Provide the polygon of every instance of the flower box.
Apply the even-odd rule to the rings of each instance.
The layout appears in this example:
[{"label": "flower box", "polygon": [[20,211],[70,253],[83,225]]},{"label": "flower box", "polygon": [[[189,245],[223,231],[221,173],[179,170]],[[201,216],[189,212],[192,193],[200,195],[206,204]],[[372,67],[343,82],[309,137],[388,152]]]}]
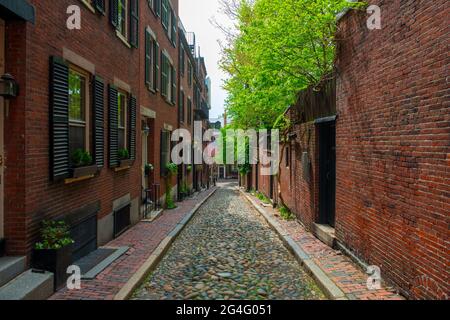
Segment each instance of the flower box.
[{"label": "flower box", "polygon": [[84,177],[89,176],[95,175],[98,171],[98,167],[97,165],[93,165],[91,166],[81,167],[73,168],[72,171],[72,178],[76,178],[75,179]]},{"label": "flower box", "polygon": [[69,276],[67,273],[67,269],[72,263],[72,245],[68,245],[59,249],[33,249],[32,255],[31,266],[33,269],[42,270],[48,271],[54,273],[54,290],[56,291],[62,287],[66,282]]}]

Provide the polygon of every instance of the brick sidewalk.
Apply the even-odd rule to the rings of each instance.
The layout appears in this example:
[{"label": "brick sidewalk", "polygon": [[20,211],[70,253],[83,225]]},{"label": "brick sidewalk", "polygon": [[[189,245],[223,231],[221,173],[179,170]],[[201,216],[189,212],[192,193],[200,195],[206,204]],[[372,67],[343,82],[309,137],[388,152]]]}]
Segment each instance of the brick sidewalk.
[{"label": "brick sidewalk", "polygon": [[[333,249],[322,242],[304,228],[301,224],[296,221],[288,221],[281,219],[277,210],[270,207],[263,207],[263,209],[270,217],[274,218],[285,234],[291,237],[294,241],[310,258],[345,295],[349,300],[404,300],[404,298],[384,286],[379,290],[368,290],[366,283],[369,276],[347,256],[338,251]],[[262,204],[257,198],[247,193],[244,194],[258,204]]]},{"label": "brick sidewalk", "polygon": [[178,207],[174,210],[166,211],[158,218],[152,222],[140,222],[118,238],[104,246],[116,248],[127,246],[131,248],[126,253],[114,262],[102,272],[93,280],[83,280],[81,284],[81,290],[70,290],[63,288],[52,296],[50,300],[112,300],[121,289],[139,269],[152,254],[159,245],[195,207],[198,203],[207,198],[215,189],[214,188],[199,194],[195,198],[183,201],[182,203],[177,203]]}]

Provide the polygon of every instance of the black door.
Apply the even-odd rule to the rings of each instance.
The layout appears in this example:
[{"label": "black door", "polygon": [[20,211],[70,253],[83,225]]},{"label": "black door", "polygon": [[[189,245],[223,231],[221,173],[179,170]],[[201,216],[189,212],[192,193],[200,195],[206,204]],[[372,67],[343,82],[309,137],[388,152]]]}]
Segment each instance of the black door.
[{"label": "black door", "polygon": [[336,126],[334,121],[332,122],[323,123],[318,125],[319,137],[319,173],[320,177],[319,184],[319,201],[320,223],[329,225],[333,227],[335,226],[335,204],[336,182]]}]

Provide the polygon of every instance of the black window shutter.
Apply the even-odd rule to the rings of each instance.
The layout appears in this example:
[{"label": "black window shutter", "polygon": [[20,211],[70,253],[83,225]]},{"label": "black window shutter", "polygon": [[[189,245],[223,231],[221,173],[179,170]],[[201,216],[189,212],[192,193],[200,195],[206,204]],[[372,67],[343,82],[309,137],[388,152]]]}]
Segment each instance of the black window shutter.
[{"label": "black window shutter", "polygon": [[109,99],[108,97],[109,103],[109,164],[111,168],[115,168],[119,165],[118,150],[118,92],[116,87],[110,85],[109,88]]},{"label": "black window shutter", "polygon": [[137,108],[137,101],[135,96],[131,96],[130,101],[129,120],[129,124],[128,128],[129,130],[128,134],[129,138],[129,153],[131,161],[136,159],[136,130]]},{"label": "black window shutter", "polygon": [[145,82],[147,86],[150,86],[151,82],[150,80],[152,76],[150,73],[151,61],[151,46],[152,46],[150,33],[146,30],[145,33]]},{"label": "black window shutter", "polygon": [[154,65],[155,63],[154,72],[154,86],[156,91],[159,91],[159,82],[160,76],[159,78],[160,70],[160,62],[159,58],[160,48],[159,43],[155,41],[154,44],[155,44],[154,57]]},{"label": "black window shutter", "polygon": [[133,47],[137,48],[138,47],[139,39],[139,0],[130,0],[130,43]]},{"label": "black window shutter", "polygon": [[94,0],[93,2],[94,6],[98,12],[102,13],[103,15],[106,11],[105,4],[105,0]]},{"label": "black window shutter", "polygon": [[69,152],[69,85],[68,81],[69,75],[69,69],[67,64],[60,58],[52,57],[50,63],[50,106],[51,128],[50,138],[51,150],[51,157],[50,161],[52,181],[57,181],[69,177],[70,173]]},{"label": "black window shutter", "polygon": [[110,14],[110,21],[112,25],[116,28],[118,27],[118,1],[120,0],[110,0],[110,8],[109,6]]},{"label": "black window shutter", "polygon": [[177,26],[177,19],[174,11],[172,9],[171,11],[171,17],[172,25],[171,36],[171,40],[173,45],[176,46],[176,42]]},{"label": "black window shutter", "polygon": [[171,82],[172,80],[171,88],[172,92],[171,97],[172,101],[171,102],[175,104],[176,100],[177,85],[176,80],[176,71],[174,67],[173,66],[169,69],[171,69]]},{"label": "black window shutter", "polygon": [[155,8],[156,14],[159,18],[161,15],[161,0],[154,0],[155,2]]},{"label": "black window shutter", "polygon": [[104,166],[104,82],[100,77],[96,76],[94,80],[93,91],[93,122],[94,152],[94,156],[95,162],[100,169]]}]

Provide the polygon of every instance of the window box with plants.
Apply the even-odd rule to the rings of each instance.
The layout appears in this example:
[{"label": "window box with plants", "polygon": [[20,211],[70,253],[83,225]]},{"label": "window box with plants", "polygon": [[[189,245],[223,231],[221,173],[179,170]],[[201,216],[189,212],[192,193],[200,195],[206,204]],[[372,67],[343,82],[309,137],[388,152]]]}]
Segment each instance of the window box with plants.
[{"label": "window box with plants", "polygon": [[120,149],[118,153],[119,163],[119,168],[117,169],[121,170],[130,168],[133,165],[134,161],[135,160],[130,159],[129,151],[126,149]]},{"label": "window box with plants", "polygon": [[32,254],[31,265],[33,269],[40,270],[45,270],[54,274],[54,289],[56,290],[63,286],[68,278],[67,269],[72,263],[72,245],[75,241],[70,237],[69,228],[64,221],[43,221],[41,231],[41,241],[35,244]]},{"label": "window box with plants", "polygon": [[78,149],[73,153],[71,158],[72,162],[72,178],[77,179],[86,177],[90,177],[94,175],[98,172],[98,166],[93,163],[92,157],[89,152],[81,149]]}]

